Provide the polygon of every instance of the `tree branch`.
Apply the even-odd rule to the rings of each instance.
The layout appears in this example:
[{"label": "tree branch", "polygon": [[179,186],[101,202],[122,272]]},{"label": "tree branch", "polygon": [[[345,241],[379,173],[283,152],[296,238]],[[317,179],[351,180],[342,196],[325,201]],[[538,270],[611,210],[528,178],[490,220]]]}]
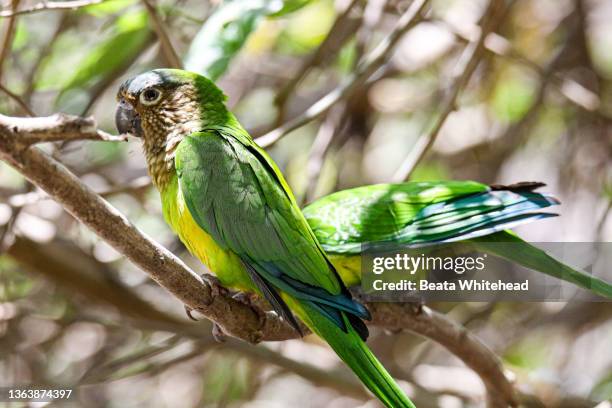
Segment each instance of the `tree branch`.
[{"label": "tree branch", "polygon": [[[0,117],[0,158],[14,167],[32,182],[64,206],[66,210],[148,274],[154,280],[189,307],[200,312],[221,325],[226,333],[253,343],[265,340],[279,340],[295,337],[294,330],[271,312],[260,315],[249,306],[234,299],[210,277],[200,277],[174,255],[147,237],[106,201],[78,180],[75,175],[40,149],[28,146],[39,141],[53,141],[62,139],[61,131],[65,131],[64,139],[101,139],[91,121],[84,119],[79,128],[77,118],[64,115],[55,115],[48,118],[35,118],[31,119]],[[50,127],[50,118],[55,122],[56,128]],[[62,123],[61,118],[68,118],[68,125]]]},{"label": "tree branch", "polygon": [[426,307],[416,311],[414,305],[398,303],[368,303],[368,307],[373,317],[372,323],[391,330],[408,329],[440,344],[463,361],[465,365],[469,367],[476,372],[484,383],[488,393],[490,407],[504,407],[516,405],[516,398],[513,386],[505,374],[500,361],[491,350],[466,329],[443,315]]}]

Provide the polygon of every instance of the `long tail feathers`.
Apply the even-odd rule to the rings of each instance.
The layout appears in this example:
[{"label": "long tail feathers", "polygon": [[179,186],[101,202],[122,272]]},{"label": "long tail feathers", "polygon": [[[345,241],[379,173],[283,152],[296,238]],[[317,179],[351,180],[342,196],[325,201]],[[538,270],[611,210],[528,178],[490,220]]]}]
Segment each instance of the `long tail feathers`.
[{"label": "long tail feathers", "polygon": [[301,303],[302,313],[297,312],[308,327],[315,333],[329,344],[336,353],[351,369],[369,390],[388,408],[415,408],[415,406],[409,399],[386,370],[369,349],[358,333],[353,328],[346,314],[342,311],[342,316],[348,332],[344,331],[327,318],[322,315],[308,305]]},{"label": "long tail feathers", "polygon": [[[584,272],[576,270],[552,257],[542,250],[524,241],[510,231],[505,231],[494,234],[477,238],[471,240],[476,246],[479,249],[492,254],[515,262],[523,266],[546,274],[572,283],[599,295],[608,298],[612,298],[612,284]],[[508,243],[511,245],[500,245],[500,243]]]},{"label": "long tail feathers", "polygon": [[554,197],[529,191],[516,190],[492,190],[487,192],[472,195],[445,202],[436,203],[423,208],[399,236],[400,240],[408,238],[408,242],[415,244],[422,243],[450,242],[467,239],[490,234],[541,218],[555,216],[556,214],[539,212],[543,209],[560,203]]}]

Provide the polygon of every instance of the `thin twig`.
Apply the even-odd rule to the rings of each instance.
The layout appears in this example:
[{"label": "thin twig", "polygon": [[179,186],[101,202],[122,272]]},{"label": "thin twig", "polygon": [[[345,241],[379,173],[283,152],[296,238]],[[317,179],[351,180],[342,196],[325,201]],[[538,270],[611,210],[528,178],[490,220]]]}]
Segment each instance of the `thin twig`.
[{"label": "thin twig", "polygon": [[160,17],[155,6],[153,6],[149,0],[142,0],[142,2],[150,16],[152,21],[153,27],[159,40],[163,55],[168,65],[172,68],[182,68],[182,63],[176,52],[175,48],[173,46],[164,23]]},{"label": "thin twig", "polygon": [[67,11],[63,11],[52,35],[48,37],[48,41],[38,50],[34,61],[24,77],[23,82],[26,87],[22,95],[23,100],[29,103],[37,85],[37,77],[44,62],[52,50],[55,43],[62,33],[64,32],[74,24],[74,20],[71,18],[71,14]]},{"label": "thin twig", "polygon": [[371,38],[375,28],[384,14],[384,9],[388,0],[369,0],[365,6],[363,17],[363,23],[356,35],[357,58],[359,59],[364,55],[368,42]]},{"label": "thin twig", "polygon": [[[600,108],[601,102],[598,95],[575,80],[558,72],[554,72],[552,78],[560,90],[561,94],[574,104],[581,108],[590,112],[596,112],[605,116]],[[547,75],[546,68],[531,60],[518,50],[514,46],[509,40],[497,33],[492,32],[486,36],[484,45],[486,50],[498,56],[512,60],[529,68],[535,72],[543,79]],[[441,23],[446,25],[451,33],[458,39],[462,41],[469,41],[468,36],[458,30],[446,21],[442,20]]]},{"label": "thin twig", "polygon": [[125,135],[114,136],[98,129],[95,120],[90,117],[86,118],[63,114],[56,114],[46,117],[25,118],[11,117],[0,114],[0,127],[4,128],[4,131],[14,139],[15,144],[18,144],[22,148],[38,143],[59,141],[80,140],[121,141],[127,140]]},{"label": "thin twig", "polygon": [[[2,39],[2,43],[0,47],[0,83],[2,82],[3,72],[7,57],[11,49],[12,43],[16,22],[16,15],[11,15],[8,20],[5,26],[4,34]],[[15,10],[19,7],[20,0],[11,0],[11,11]]]},{"label": "thin twig", "polygon": [[314,197],[318,184],[319,179],[325,160],[328,151],[342,124],[346,107],[344,103],[341,106],[331,109],[326,118],[322,123],[309,153],[306,169],[306,184],[302,204],[311,201]]},{"label": "thin twig", "polygon": [[604,235],[604,230],[607,220],[612,212],[612,199],[609,199],[608,203],[606,208],[597,222],[597,226],[595,230],[595,241],[603,241],[607,238]]},{"label": "thin twig", "polygon": [[348,96],[367,79],[378,70],[387,59],[398,42],[408,30],[416,25],[428,0],[414,0],[408,10],[401,16],[392,32],[361,62],[354,73],[344,84],[339,86],[320,99],[299,116],[285,123],[279,127],[256,139],[257,143],[263,147],[268,147],[292,131],[317,118],[326,113],[334,104]]},{"label": "thin twig", "polygon": [[0,233],[0,255],[5,253],[10,241],[12,241],[14,234],[14,228],[17,221],[23,209],[23,206],[18,207],[10,206],[12,212],[9,219]]},{"label": "thin twig", "polygon": [[468,82],[475,70],[479,62],[484,50],[484,42],[486,37],[489,32],[495,29],[501,15],[502,15],[503,1],[499,0],[491,0],[487,9],[483,17],[483,22],[481,32],[476,41],[470,43],[466,46],[462,55],[452,76],[452,84],[445,98],[441,104],[441,110],[432,127],[431,131],[419,138],[409,154],[393,176],[391,181],[400,182],[408,179],[415,168],[433,145],[437,138],[443,125],[450,114],[456,110],[456,100],[460,92]]},{"label": "thin twig", "polygon": [[288,99],[298,85],[312,68],[325,61],[325,57],[339,50],[353,35],[355,24],[350,21],[353,13],[353,9],[360,0],[352,0],[338,16],[329,31],[329,33],[315,51],[303,61],[298,70],[276,95],[275,103],[278,108],[277,120],[277,125],[281,125],[285,118],[286,107]]},{"label": "thin twig", "polygon": [[13,100],[17,103],[22,110],[30,116],[32,117],[36,116],[36,115],[28,105],[23,100],[23,99],[0,83],[0,91],[4,92],[6,94]]},{"label": "thin twig", "polygon": [[12,17],[17,15],[26,14],[49,10],[65,10],[67,9],[72,10],[104,2],[106,0],[76,0],[72,1],[43,1],[31,7],[18,10],[8,10],[0,11],[0,17]]}]

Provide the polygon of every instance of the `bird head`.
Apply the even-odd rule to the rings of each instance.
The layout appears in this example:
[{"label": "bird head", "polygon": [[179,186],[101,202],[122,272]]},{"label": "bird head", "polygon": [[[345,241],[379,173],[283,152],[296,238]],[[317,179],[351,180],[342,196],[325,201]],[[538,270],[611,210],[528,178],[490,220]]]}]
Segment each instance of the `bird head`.
[{"label": "bird head", "polygon": [[225,97],[220,89],[215,86],[213,82],[198,74],[176,69],[156,69],[136,76],[123,82],[119,89],[117,96],[118,105],[115,116],[116,127],[120,133],[126,133],[142,138],[149,169],[155,181],[159,172],[173,168],[173,152],[183,138],[190,134],[204,129],[210,125],[222,125],[230,115],[224,105]]},{"label": "bird head", "polygon": [[213,82],[198,74],[176,69],[157,69],[143,73],[125,81],[120,87],[117,95],[118,105],[115,117],[117,129],[122,133],[128,133],[134,136],[144,138],[145,142],[156,140],[161,142],[171,133],[176,132],[178,127],[190,132],[200,129],[190,129],[206,122],[210,122],[217,118],[225,109],[224,103],[226,98],[222,91],[215,86]]}]

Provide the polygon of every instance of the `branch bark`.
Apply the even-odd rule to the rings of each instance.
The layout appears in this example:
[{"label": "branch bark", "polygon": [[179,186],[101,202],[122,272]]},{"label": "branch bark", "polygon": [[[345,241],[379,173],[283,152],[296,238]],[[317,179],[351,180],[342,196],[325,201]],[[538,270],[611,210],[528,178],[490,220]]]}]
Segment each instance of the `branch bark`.
[{"label": "branch bark", "polygon": [[[201,313],[221,326],[225,333],[252,343],[297,338],[298,334],[275,314],[237,300],[210,275],[199,276],[168,250],[153,241],[140,231],[104,199],[82,183],[63,165],[32,144],[38,142],[60,140],[63,130],[65,138],[72,140],[79,138],[88,139],[106,140],[95,127],[93,120],[63,115],[55,115],[49,118],[13,118],[2,115],[0,122],[0,158],[8,163],[61,204],[70,213],[132,262],[143,270],[155,281],[187,306]],[[440,343],[454,353],[479,374],[487,386],[490,397],[505,401],[491,406],[501,406],[514,405],[512,386],[505,376],[497,357],[481,343],[456,324],[426,308],[421,311],[416,311],[408,305],[370,303],[369,307],[373,313],[373,324],[390,329],[408,329]]]},{"label": "branch bark", "polygon": [[5,137],[9,139],[16,149],[23,149],[36,143],[47,142],[81,140],[122,141],[127,140],[125,136],[115,136],[102,131],[98,129],[96,121],[91,117],[84,118],[60,113],[45,117],[25,118],[11,117],[0,114],[0,126]]},{"label": "branch bark", "polygon": [[414,305],[398,303],[369,303],[368,307],[373,317],[373,324],[384,327],[391,330],[408,329],[438,343],[462,360],[464,364],[476,372],[484,383],[488,393],[488,407],[500,407],[515,406],[517,401],[513,386],[507,377],[500,362],[491,350],[465,328],[437,312],[426,307],[416,310]]}]

